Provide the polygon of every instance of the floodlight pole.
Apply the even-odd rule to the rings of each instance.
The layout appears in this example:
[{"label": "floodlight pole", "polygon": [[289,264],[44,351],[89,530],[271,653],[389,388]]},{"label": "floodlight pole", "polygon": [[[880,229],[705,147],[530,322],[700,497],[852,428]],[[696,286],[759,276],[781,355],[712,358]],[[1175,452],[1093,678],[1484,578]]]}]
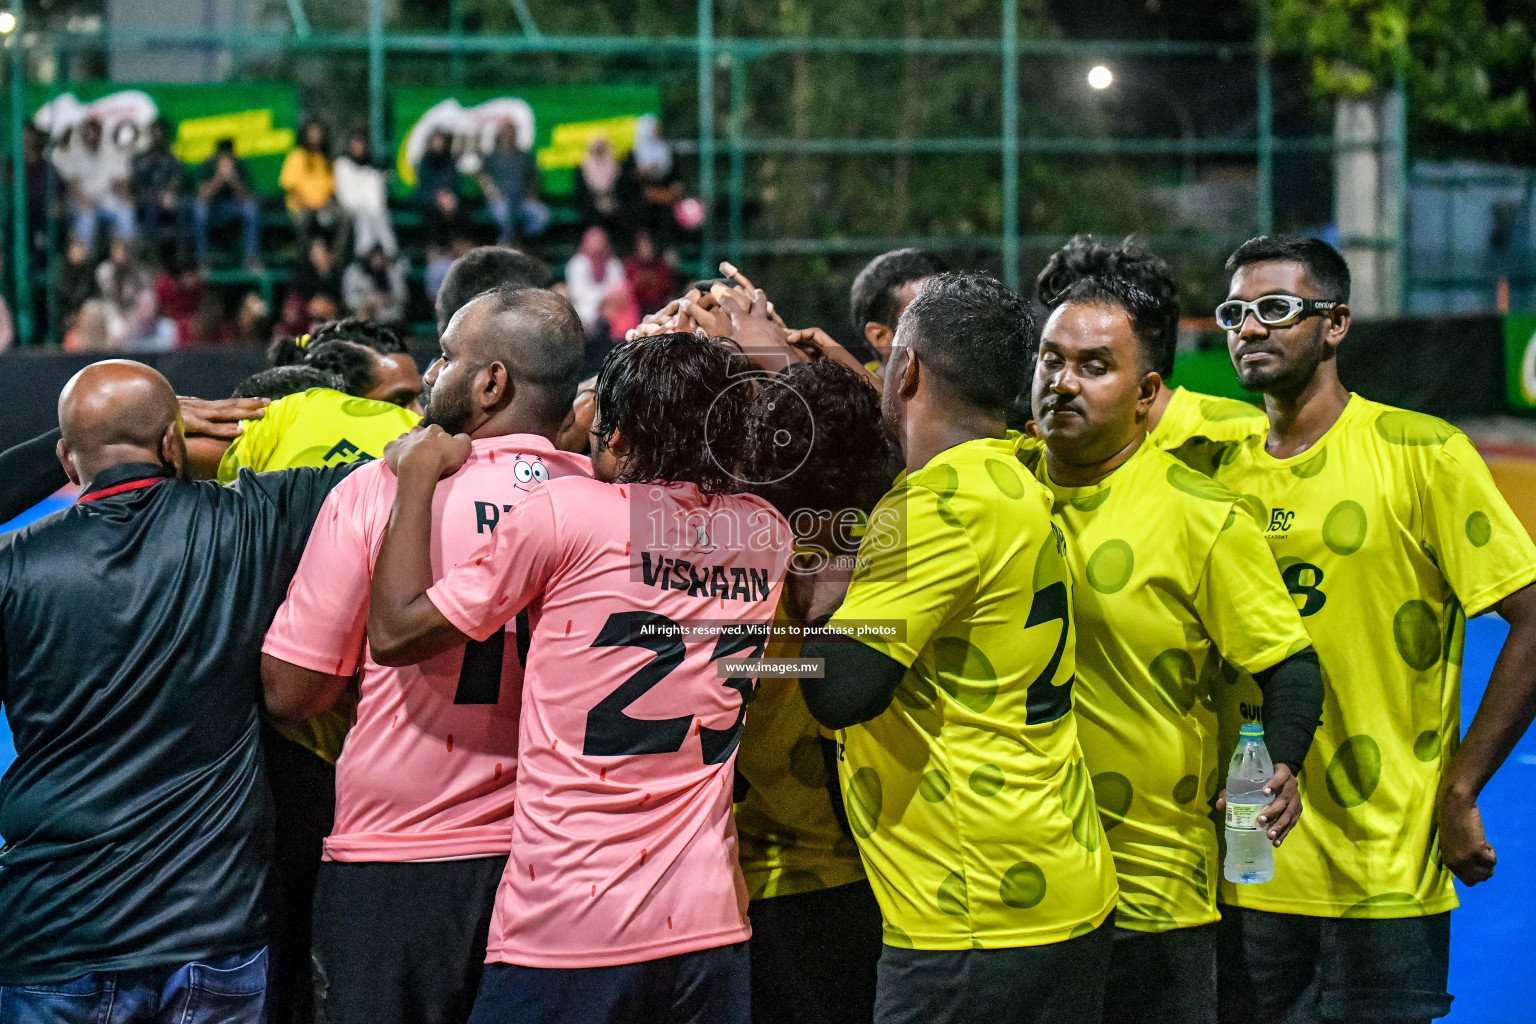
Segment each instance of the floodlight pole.
[{"label": "floodlight pole", "polygon": [[1003,222],[1002,256],[1004,280],[1007,287],[1017,290],[1020,284],[1019,263],[1019,216],[1018,69],[1017,0],[1004,0],[1002,34],[1002,161]]},{"label": "floodlight pole", "polygon": [[701,238],[700,258],[703,268],[701,272],[705,278],[715,275],[715,181],[714,64],[715,52],[713,28],[713,0],[697,0],[697,34],[698,128],[700,169],[699,184],[704,211]]},{"label": "floodlight pole", "polygon": [[15,23],[9,36],[12,139],[13,204],[12,259],[15,284],[15,307],[13,311],[17,344],[24,345],[32,341],[33,326],[25,175],[24,126],[26,122],[25,85],[25,59],[23,29],[24,4],[17,3],[14,8]]},{"label": "floodlight pole", "polygon": [[368,0],[368,49],[370,128],[370,141],[372,152],[377,156],[384,154],[386,149],[384,100],[385,82],[385,54],[383,20],[383,0]]}]

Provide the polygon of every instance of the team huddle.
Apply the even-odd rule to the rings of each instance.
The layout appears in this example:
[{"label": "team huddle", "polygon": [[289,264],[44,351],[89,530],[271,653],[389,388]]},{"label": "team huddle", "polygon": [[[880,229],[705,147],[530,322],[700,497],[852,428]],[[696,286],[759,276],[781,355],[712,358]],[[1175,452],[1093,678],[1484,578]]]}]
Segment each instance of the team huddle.
[{"label": "team huddle", "polygon": [[[1170,387],[1181,308],[1167,265],[1130,242],[1112,249],[1080,235],[1050,258],[1031,299],[913,249],[878,256],[853,284],[853,319],[875,358],[866,364],[820,329],[793,329],[733,266],[652,314],[585,379],[583,327],[537,261],[507,248],[476,249],[451,270],[438,299],[441,354],[417,383],[401,346],[348,321],[297,341],[226,403],[181,400],[152,368],[115,359],[85,367],[60,394],[58,431],[1,455],[8,509],[75,481],[80,503],[0,541],[0,694],[18,749],[0,792],[0,1021],[653,1022],[1425,1022],[1446,1013],[1453,875],[1475,884],[1494,872],[1475,801],[1536,711],[1536,549],[1464,433],[1437,418],[1376,404],[1343,388],[1334,355],[1349,331],[1349,269],[1316,239],[1261,236],[1231,254],[1229,296],[1216,310],[1239,379],[1267,408]],[[1273,879],[1244,885],[1222,875],[1223,774],[1241,727],[1259,724],[1274,766],[1255,825],[1275,850]],[[1463,739],[1458,715],[1465,619],[1490,610],[1511,624],[1479,713]]]}]

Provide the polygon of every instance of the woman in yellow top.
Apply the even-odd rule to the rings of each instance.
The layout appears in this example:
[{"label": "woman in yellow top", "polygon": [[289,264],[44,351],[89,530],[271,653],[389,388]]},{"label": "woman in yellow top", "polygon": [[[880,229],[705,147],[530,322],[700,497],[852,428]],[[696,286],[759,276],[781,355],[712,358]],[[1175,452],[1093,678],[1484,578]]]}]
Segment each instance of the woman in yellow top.
[{"label": "woman in yellow top", "polygon": [[310,119],[301,129],[298,145],[285,156],[278,182],[284,190],[287,208],[302,250],[314,234],[322,232],[331,235],[333,251],[340,251],[344,245],[348,220],[335,199],[335,181],[330,150],[329,128],[317,119]]}]

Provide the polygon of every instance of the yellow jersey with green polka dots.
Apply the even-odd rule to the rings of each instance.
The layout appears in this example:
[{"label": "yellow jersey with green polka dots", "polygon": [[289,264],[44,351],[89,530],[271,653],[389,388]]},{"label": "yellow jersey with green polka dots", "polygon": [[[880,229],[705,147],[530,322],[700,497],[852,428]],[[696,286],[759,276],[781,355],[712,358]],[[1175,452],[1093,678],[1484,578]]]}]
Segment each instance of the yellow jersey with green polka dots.
[{"label": "yellow jersey with green polka dots", "polygon": [[1073,612],[1078,638],[1074,702],[1080,743],[1114,859],[1120,892],[1116,926],[1151,933],[1218,921],[1215,884],[1220,872],[1216,831],[1210,815],[1219,775],[1212,690],[1233,666],[1260,673],[1311,644],[1255,520],[1233,493],[1146,442],[1135,454],[1097,485],[1069,488],[1051,481],[1042,449],[1032,460],[1036,477],[1052,491],[1054,515],[1064,533],[1073,577]]},{"label": "yellow jersey with green polka dots", "polygon": [[1150,443],[1167,452],[1178,448],[1194,438],[1205,438],[1215,441],[1232,441],[1267,432],[1268,426],[1267,416],[1263,410],[1247,402],[1190,391],[1182,387],[1172,388],[1170,400],[1156,426],[1149,434]]},{"label": "yellow jersey with green polka dots", "polygon": [[[1306,811],[1275,857],[1275,879],[1265,885],[1220,884],[1221,902],[1270,911],[1326,917],[1402,918],[1440,913],[1458,905],[1450,872],[1440,861],[1433,816],[1439,782],[1458,741],[1461,667],[1466,615],[1481,613],[1536,579],[1536,548],[1499,493],[1484,462],[1463,433],[1442,420],[1351,396],[1339,418],[1307,452],[1281,460],[1268,455],[1262,435],[1223,449],[1215,460],[1216,477],[1264,516],[1265,536],[1320,658],[1326,688],[1322,721],[1299,778]],[[1262,698],[1250,679],[1218,689],[1223,749],[1230,752],[1240,722],[1262,718]]]},{"label": "yellow jersey with green polka dots", "polygon": [[[414,413],[390,403],[355,397],[334,389],[314,388],[273,401],[261,419],[244,422],[242,431],[222,456],[217,476],[220,483],[233,483],[241,467],[261,472],[294,468],[332,466],[381,456],[385,445],[416,425],[420,418]],[[355,696],[349,691],[334,708],[297,725],[268,719],[282,735],[334,764],[340,753],[355,705]]]},{"label": "yellow jersey with green polka dots", "polygon": [[[829,793],[831,760],[825,754],[834,739],[811,717],[796,679],[761,679],[743,727],[736,763],[737,777],[746,784],[746,793],[735,805],[739,862],[752,900],[812,892],[860,881],[865,877],[853,837],[838,824]],[[767,646],[765,658],[794,659],[800,655],[800,641],[776,635]]]},{"label": "yellow jersey with green polka dots", "polygon": [[1116,897],[1114,871],[1078,742],[1071,693],[1075,661],[1069,575],[1062,537],[1050,520],[1050,496],[1019,461],[1025,438],[968,441],[939,454],[884,497],[871,515],[846,599],[830,624],[908,667],[894,700],[882,715],[840,733],[840,773],[847,814],[884,919],[885,944],[927,950],[1033,946],[1062,941],[1091,931],[1112,912]]},{"label": "yellow jersey with green polka dots", "polygon": [[242,432],[227,449],[218,467],[218,481],[232,483],[242,467],[258,472],[303,467],[323,467],[353,462],[364,457],[378,458],[387,444],[419,423],[417,414],[391,403],[356,397],[328,388],[314,388],[273,401],[262,418],[244,422]]}]

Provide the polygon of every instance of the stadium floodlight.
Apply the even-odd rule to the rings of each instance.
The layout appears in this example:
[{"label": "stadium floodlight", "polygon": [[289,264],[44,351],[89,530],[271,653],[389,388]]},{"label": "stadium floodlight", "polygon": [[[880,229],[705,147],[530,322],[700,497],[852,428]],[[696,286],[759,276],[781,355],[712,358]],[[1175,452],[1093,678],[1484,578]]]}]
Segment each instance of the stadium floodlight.
[{"label": "stadium floodlight", "polygon": [[1103,90],[1107,88],[1113,83],[1114,77],[1112,72],[1107,66],[1100,64],[1091,68],[1087,75],[1088,84],[1095,90]]}]

